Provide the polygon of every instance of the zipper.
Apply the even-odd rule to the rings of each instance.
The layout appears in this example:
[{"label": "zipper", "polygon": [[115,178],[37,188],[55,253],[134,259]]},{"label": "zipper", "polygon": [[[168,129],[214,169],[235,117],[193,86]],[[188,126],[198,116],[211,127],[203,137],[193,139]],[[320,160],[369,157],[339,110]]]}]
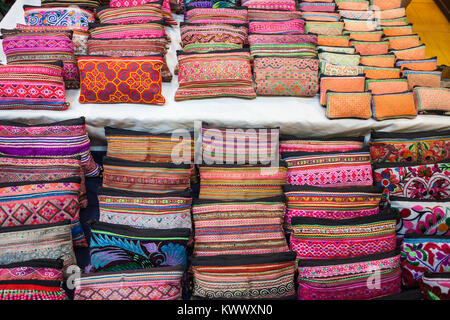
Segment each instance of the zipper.
[{"label": "zipper", "polygon": [[117,136],[124,135],[132,137],[135,136],[145,136],[166,137],[171,137],[172,135],[173,134],[167,133],[152,134],[151,132],[137,131],[126,129],[118,128],[107,126],[105,126],[105,135],[108,136]]},{"label": "zipper", "polygon": [[[270,167],[273,165],[269,164],[250,164],[246,165],[234,164],[198,164],[198,167],[203,167],[228,168],[242,168],[240,169],[249,168]],[[279,162],[279,166],[278,167],[274,167],[274,169],[280,167],[286,167],[287,169],[287,164],[284,160],[280,160]]]},{"label": "zipper", "polygon": [[450,130],[444,131],[422,131],[406,133],[395,133],[379,131],[372,130],[372,131],[371,135],[372,139],[409,139],[414,140],[414,138],[424,138],[431,137],[429,138],[439,137],[450,136]]},{"label": "zipper", "polygon": [[376,186],[360,187],[354,187],[350,189],[346,188],[324,187],[318,187],[306,185],[284,185],[283,188],[284,192],[308,191],[315,192],[319,192],[330,193],[328,192],[337,193],[344,193],[348,194],[359,193],[370,193],[381,196],[383,189],[384,188]]},{"label": "zipper", "polygon": [[450,278],[450,272],[431,272],[425,271],[423,277],[430,279],[439,279],[443,278],[448,279]]},{"label": "zipper", "polygon": [[230,204],[239,203],[243,204],[248,203],[255,204],[253,203],[264,202],[283,203],[284,205],[285,200],[283,196],[275,196],[273,197],[259,198],[248,200],[231,200],[233,201],[225,200],[201,199],[197,199],[193,201],[193,206],[199,205],[212,204]]},{"label": "zipper", "polygon": [[12,121],[8,120],[1,120],[0,118],[0,125],[10,126],[21,127],[41,127],[62,126],[72,126],[85,125],[85,117],[81,117],[77,118],[66,120],[51,123],[43,124],[26,124]]},{"label": "zipper", "polygon": [[187,169],[188,169],[192,166],[189,164],[184,164],[162,163],[153,163],[136,161],[126,160],[118,158],[106,156],[103,159],[103,166],[115,166],[134,167],[138,167],[136,168],[143,167],[141,168],[150,167],[172,168]]},{"label": "zipper", "polygon": [[428,235],[410,234],[408,233],[403,236],[404,242],[408,239],[435,239],[439,241],[440,240],[450,240],[450,235],[439,235],[441,236],[433,235]]},{"label": "zipper", "polygon": [[364,136],[352,137],[342,137],[322,138],[312,138],[312,139],[308,137],[298,137],[293,135],[281,134],[280,137],[280,144],[282,141],[295,140],[304,140],[309,142],[310,141],[343,141],[360,142],[364,142],[365,137]]},{"label": "zipper", "polygon": [[334,265],[349,264],[364,262],[381,260],[395,257],[400,255],[400,251],[398,247],[397,249],[388,252],[378,253],[367,255],[360,256],[352,258],[323,259],[306,260],[300,259],[298,262],[298,267],[314,267]]},{"label": "zipper", "polygon": [[161,229],[146,228],[144,229],[139,228],[135,228],[127,225],[115,224],[106,223],[106,222],[95,221],[91,223],[91,233],[99,233],[106,232],[116,234],[119,236],[131,237],[134,238],[136,237],[152,239],[159,238],[186,238],[187,241],[192,230],[185,228]]},{"label": "zipper", "polygon": [[[232,49],[234,50],[218,51],[210,51],[206,53],[200,53],[201,54],[219,54],[238,53],[250,53],[250,49]],[[186,56],[191,55],[198,55],[199,53],[197,52],[185,52],[182,50],[176,50],[177,56],[181,56],[186,55]]]},{"label": "zipper", "polygon": [[[389,163],[373,163],[372,165],[374,170],[379,169],[389,168],[398,167],[407,167],[426,166],[433,166],[437,164],[431,164],[411,163],[407,163],[401,162],[395,163],[391,163],[387,162]],[[445,163],[449,163],[450,165],[450,160],[445,161],[439,162],[439,164]]]},{"label": "zipper", "polygon": [[[127,26],[131,26],[129,25],[123,25],[107,23],[89,23],[89,29],[92,29],[102,27],[117,27],[120,29],[126,29]],[[164,27],[164,21],[162,18],[161,20],[157,20],[153,21],[143,24],[138,24],[138,25],[143,27],[148,24],[155,24],[160,25]]]},{"label": "zipper", "polygon": [[206,256],[190,257],[190,260],[193,266],[222,266],[220,267],[234,266],[255,265],[273,263],[294,262],[296,257],[296,253],[292,251],[287,251],[289,252],[277,253],[263,254],[241,255],[224,255]]},{"label": "zipper", "polygon": [[428,202],[433,203],[431,202],[442,203],[448,203],[450,208],[450,199],[417,199],[390,195],[389,198],[389,202],[395,201],[404,202]]},{"label": "zipper", "polygon": [[374,97],[383,96],[401,95],[411,95],[414,93],[411,91],[406,91],[402,92],[391,93],[377,94],[373,94]]},{"label": "zipper", "polygon": [[0,228],[0,234],[3,233],[17,232],[34,230],[39,229],[44,229],[63,226],[70,226],[71,224],[71,220],[67,219],[54,223],[50,223],[35,225],[25,225],[13,226],[5,228]]},{"label": "zipper", "polygon": [[[113,271],[103,272],[87,273],[81,274],[81,278],[94,278],[106,276],[119,276],[123,274],[126,275],[135,274],[137,275],[145,273],[149,273],[172,272],[177,272],[184,271],[184,266],[182,265],[177,265],[175,266],[163,266],[155,268],[146,268],[137,270],[133,270]],[[115,282],[114,280],[111,281]]]},{"label": "zipper", "polygon": [[18,268],[23,267],[49,268],[56,269],[62,269],[63,267],[63,260],[61,259],[33,259],[35,260],[31,260],[20,262],[16,262],[8,264],[0,265],[0,269]]},{"label": "zipper", "polygon": [[137,56],[129,56],[113,57],[106,55],[88,55],[78,56],[78,59],[86,60],[90,60],[90,58],[95,58],[93,57],[102,58],[109,58],[106,60],[120,60],[123,58],[131,58],[137,60],[141,59],[142,58],[162,58],[165,56],[161,54],[155,54],[153,55],[148,55],[136,57]]},{"label": "zipper", "polygon": [[[395,50],[389,50],[389,52],[400,52],[404,51],[411,50],[424,47],[425,49],[425,44],[423,44],[421,45],[405,49]],[[407,59],[406,61],[408,61]]]},{"label": "zipper", "polygon": [[297,156],[301,157],[304,156],[312,156],[323,155],[321,156],[338,155],[338,156],[356,153],[369,153],[371,149],[367,146],[362,147],[362,148],[354,150],[350,150],[341,152],[337,151],[319,152],[312,152],[298,151],[286,152],[282,152],[282,158]]}]

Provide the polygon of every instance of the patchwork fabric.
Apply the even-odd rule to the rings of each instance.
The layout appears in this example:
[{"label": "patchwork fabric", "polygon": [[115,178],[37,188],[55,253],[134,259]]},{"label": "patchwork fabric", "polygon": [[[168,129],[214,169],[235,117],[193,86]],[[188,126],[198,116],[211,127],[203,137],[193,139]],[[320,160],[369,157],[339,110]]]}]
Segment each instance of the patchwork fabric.
[{"label": "patchwork fabric", "polygon": [[405,235],[402,242],[401,251],[402,283],[406,288],[414,288],[419,287],[420,280],[425,272],[450,272],[450,236],[436,236],[414,235]]},{"label": "patchwork fabric", "polygon": [[291,152],[295,151],[314,152],[327,152],[334,151],[341,152],[360,149],[364,146],[364,137],[341,137],[333,138],[311,139],[301,138],[293,136],[287,135],[280,135],[280,152]]},{"label": "patchwork fabric", "polygon": [[189,237],[190,229],[140,229],[122,225],[118,225],[101,222],[95,222],[91,227],[92,235],[90,245],[90,254],[91,258],[90,263],[86,268],[86,273],[94,272],[132,270],[169,266],[186,265],[186,247]]},{"label": "patchwork fabric", "polygon": [[372,132],[370,144],[372,160],[375,162],[405,162],[422,164],[444,162],[450,160],[450,131],[445,131],[441,132],[435,131],[425,131],[421,132],[416,132],[409,134],[381,132]]},{"label": "patchwork fabric", "polygon": [[420,287],[422,299],[427,300],[450,300],[449,287],[450,289],[450,272],[440,273],[441,272],[435,273],[431,273],[425,272],[421,279],[420,283]]},{"label": "patchwork fabric", "polygon": [[337,92],[327,91],[327,105],[326,114],[327,118],[331,119],[346,118],[353,118],[368,119],[372,116],[371,109],[371,99],[372,95],[371,92]]},{"label": "patchwork fabric", "polygon": [[413,88],[414,100],[419,113],[440,112],[446,112],[450,111],[450,89],[446,88],[440,88],[418,87]]},{"label": "patchwork fabric", "polygon": [[100,172],[100,168],[95,162],[90,152],[90,141],[86,130],[85,117],[46,124],[26,124],[10,121],[0,120],[0,154],[18,156],[53,158],[55,156],[68,156],[81,157],[81,162],[86,176],[90,177],[97,176]]},{"label": "patchwork fabric", "polygon": [[344,27],[344,23],[342,22],[338,22],[318,21],[307,21],[305,25],[305,33],[311,34],[324,35],[341,35]]},{"label": "patchwork fabric", "polygon": [[250,52],[243,50],[233,50],[225,52],[194,53],[177,52],[179,66],[178,77],[179,87],[175,94],[175,101],[216,97],[233,97],[251,99],[255,98],[256,94],[252,86],[252,75],[250,61]]},{"label": "patchwork fabric", "polygon": [[348,258],[391,251],[396,248],[396,236],[395,232],[396,222],[395,217],[391,212],[385,211],[378,214],[347,219],[329,219],[305,217],[296,216],[291,218],[292,230],[292,234],[290,238],[290,248],[297,253],[297,259],[325,259]]},{"label": "patchwork fabric", "polygon": [[26,225],[45,224],[57,222],[67,219],[71,220],[72,234],[72,238],[75,246],[86,247],[87,243],[80,223],[79,210],[80,178],[68,178],[49,182],[45,181],[0,183],[0,225],[2,228],[6,227]]},{"label": "patchwork fabric", "polygon": [[83,274],[74,281],[75,289],[74,300],[181,300],[182,289],[181,285],[181,281],[183,274],[183,266],[175,266],[173,267],[162,267],[132,271],[106,272],[101,272],[90,274]]},{"label": "patchwork fabric", "polygon": [[[298,300],[356,300],[371,299],[398,293],[401,291],[401,281],[400,258],[399,254],[392,250],[391,252],[381,253],[346,259],[302,260],[298,261],[298,270],[299,274],[298,279],[299,286],[298,291]],[[369,287],[368,284],[373,284],[373,276],[375,272],[379,272],[378,285]]]},{"label": "patchwork fabric", "polygon": [[147,23],[137,24],[118,25],[114,24],[90,24],[90,28],[89,30],[91,38],[96,39],[110,39],[117,38],[124,39],[155,38],[160,38],[166,36],[165,29],[163,22],[160,20]]},{"label": "patchwork fabric", "polygon": [[383,187],[385,196],[391,195],[416,199],[433,199],[437,200],[450,198],[450,164],[446,162],[420,165],[404,163],[378,164],[374,163],[374,175],[375,185]]},{"label": "patchwork fabric", "polygon": [[287,169],[285,162],[280,162],[279,166],[275,167],[260,165],[199,165],[200,177],[200,199],[225,200],[249,200],[277,196],[281,196],[283,192],[282,187],[286,182]]},{"label": "patchwork fabric", "polygon": [[42,225],[16,226],[0,229],[0,264],[8,264],[37,259],[62,259],[64,268],[77,263],[73,249],[70,220],[64,220],[64,221]]},{"label": "patchwork fabric", "polygon": [[286,152],[282,153],[282,159],[286,162],[288,167],[287,178],[287,184],[294,185],[306,185],[328,187],[361,186],[371,186],[373,181],[369,148],[361,148],[363,149],[341,152],[316,152],[312,153],[304,152]]},{"label": "patchwork fabric", "polygon": [[417,116],[417,111],[414,99],[413,93],[409,91],[409,92],[392,93],[382,94],[374,94],[372,97],[372,107],[373,117],[377,120],[382,120],[396,118],[413,118]]},{"label": "patchwork fabric", "polygon": [[254,20],[249,22],[249,33],[270,34],[286,34],[294,33],[304,34],[304,28],[305,24],[304,20],[300,19],[292,19],[290,20],[264,21],[260,21]]},{"label": "patchwork fabric", "polygon": [[241,5],[250,9],[259,9],[280,10],[295,11],[296,9],[296,1],[294,0],[241,0]]},{"label": "patchwork fabric", "polygon": [[361,56],[360,63],[361,65],[379,67],[389,68],[393,68],[395,65],[395,56],[390,54],[385,54],[387,55],[371,55]]},{"label": "patchwork fabric", "polygon": [[371,90],[372,94],[377,95],[395,93],[400,93],[408,91],[408,84],[406,79],[366,79],[366,90]]},{"label": "patchwork fabric", "polygon": [[254,69],[257,95],[309,96],[315,96],[319,90],[318,77],[319,62],[316,58],[286,57],[254,57]]},{"label": "patchwork fabric", "polygon": [[163,65],[163,60],[161,56],[143,57],[94,57],[84,56],[78,58],[78,63],[80,71],[81,87],[79,103],[133,103],[154,104],[161,105],[165,103],[165,100],[161,93],[162,89],[162,84],[161,69]]},{"label": "patchwork fabric", "polygon": [[24,6],[25,23],[30,26],[63,26],[70,29],[87,31],[88,25],[96,20],[93,12],[79,7],[42,7]]},{"label": "patchwork fabric", "polygon": [[174,191],[183,191],[190,186],[191,165],[187,164],[157,163],[153,163],[132,161],[109,157],[105,157],[103,161],[103,186],[105,187],[128,191],[146,192],[155,193],[164,193]]},{"label": "patchwork fabric", "polygon": [[192,200],[189,192],[174,192],[159,194],[155,194],[126,191],[122,191],[106,188],[99,188],[98,193],[100,216],[99,221],[114,224],[126,225],[138,228],[169,229],[180,228],[192,228],[190,208]]},{"label": "patchwork fabric", "polygon": [[282,225],[285,207],[282,197],[273,197],[247,201],[234,201],[200,200],[193,205],[193,216],[195,232],[193,256],[210,256],[234,254],[239,255],[270,254],[268,253],[288,252],[288,246],[283,232]]},{"label": "patchwork fabric", "polygon": [[325,106],[327,102],[326,99],[327,96],[326,93],[328,90],[338,92],[365,92],[365,76],[320,76],[320,97],[319,101],[322,106]]},{"label": "patchwork fabric", "polygon": [[304,217],[328,219],[348,219],[379,214],[379,204],[381,200],[382,190],[378,188],[370,187],[344,189],[302,186],[285,186],[284,191],[286,202],[285,228],[288,232],[292,232],[291,221],[293,217]]},{"label": "patchwork fabric", "polygon": [[154,21],[160,21],[163,17],[161,8],[161,4],[157,3],[151,3],[142,6],[130,7],[117,7],[103,8],[99,9],[96,13],[99,19],[100,23],[121,24],[133,24],[148,23]]},{"label": "patchwork fabric", "polygon": [[295,253],[291,252],[274,254],[261,254],[248,256],[242,255],[227,255],[211,257],[192,257],[193,286],[193,299],[237,299],[241,300],[268,299],[295,299],[294,279],[295,265]]},{"label": "patchwork fabric", "polygon": [[[161,0],[110,0],[109,5],[110,7],[114,8],[133,7],[137,7],[150,4],[157,4],[161,3]],[[170,6],[169,0],[163,0],[162,3],[162,10],[165,23],[172,26],[177,25],[177,22],[173,19]]]},{"label": "patchwork fabric", "polygon": [[437,70],[437,59],[436,57],[428,59],[406,60],[397,59],[396,63],[396,67],[400,67],[402,71],[406,69],[412,70],[425,71],[433,71]]},{"label": "patchwork fabric", "polygon": [[194,23],[202,23],[204,24],[213,23],[244,24],[248,22],[248,16],[247,9],[225,8],[193,8],[185,13],[185,22]]},{"label": "patchwork fabric", "polygon": [[317,35],[300,35],[302,34],[294,35],[295,34],[281,35],[255,34],[250,34],[248,38],[250,46],[250,50],[252,57],[261,56],[281,56],[286,57],[290,56],[301,57],[316,57],[317,55],[316,51]]},{"label": "patchwork fabric", "polygon": [[407,78],[408,86],[408,90],[412,90],[415,86],[424,87],[439,87],[441,82],[441,76],[442,72],[438,70],[436,71],[421,71],[415,70],[403,69],[403,76]]},{"label": "patchwork fabric", "polygon": [[35,63],[36,64],[12,65],[0,65],[0,109],[13,109],[60,110],[66,110],[70,104],[66,103],[65,94],[65,86],[62,75],[63,69],[60,63],[51,64]]}]

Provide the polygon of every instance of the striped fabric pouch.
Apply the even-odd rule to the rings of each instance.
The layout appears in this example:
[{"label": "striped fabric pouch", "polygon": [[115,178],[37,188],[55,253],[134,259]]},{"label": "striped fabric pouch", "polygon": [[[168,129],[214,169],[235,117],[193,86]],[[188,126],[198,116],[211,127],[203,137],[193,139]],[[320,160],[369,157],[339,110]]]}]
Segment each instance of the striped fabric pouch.
[{"label": "striped fabric pouch", "polygon": [[250,34],[249,37],[250,51],[252,57],[259,56],[280,56],[287,57],[291,56],[300,57],[316,57],[317,55],[316,51],[317,35],[296,35],[292,34],[286,35],[253,34],[252,34]]},{"label": "striped fabric pouch", "polygon": [[298,6],[298,7],[300,11],[309,12],[335,12],[336,8],[336,4],[332,2],[300,2]]},{"label": "striped fabric pouch", "polygon": [[291,252],[286,252],[275,254],[235,255],[223,255],[212,257],[193,257],[191,260],[192,264],[193,282],[193,300],[233,299],[246,300],[279,299],[284,300],[291,299],[295,299],[294,275],[295,271],[295,253]]},{"label": "striped fabric pouch", "polygon": [[290,20],[278,20],[274,21],[260,20],[254,20],[250,21],[248,29],[249,33],[270,34],[303,34],[305,30],[305,21],[301,19],[292,19]]},{"label": "striped fabric pouch", "polygon": [[141,38],[160,38],[166,36],[165,28],[162,20],[147,23],[137,24],[118,25],[114,24],[105,24],[95,23],[89,25],[89,30],[91,38],[96,39],[110,39],[114,38],[127,39],[134,38],[132,39]]},{"label": "striped fabric pouch", "polygon": [[360,149],[364,146],[364,137],[342,137],[313,139],[309,138],[304,138],[288,135],[280,135],[280,152],[291,152],[295,151],[314,152],[323,152],[336,151],[341,152]]},{"label": "striped fabric pouch", "polygon": [[110,7],[114,8],[133,7],[137,7],[149,4],[162,4],[162,10],[165,24],[172,26],[177,26],[177,21],[173,19],[172,13],[171,12],[169,0],[114,0],[110,0],[109,5]]},{"label": "striped fabric pouch", "polygon": [[163,19],[163,15],[160,3],[150,3],[142,6],[130,7],[102,7],[98,9],[96,13],[100,23],[121,24],[136,24],[147,23],[155,21],[159,21]]},{"label": "striped fabric pouch", "polygon": [[273,10],[259,9],[248,9],[248,17],[249,21],[256,20],[268,20],[272,21],[281,20],[298,19],[302,19],[302,13],[298,11]]},{"label": "striped fabric pouch", "polygon": [[75,289],[74,300],[181,300],[182,296],[182,288],[183,266],[178,266],[168,267],[148,268],[139,270],[100,272],[89,274],[83,274],[74,281]]},{"label": "striped fabric pouch", "polygon": [[213,23],[244,24],[248,23],[248,13],[246,8],[235,9],[229,8],[193,8],[185,13],[185,22],[192,23],[200,23],[204,24]]},{"label": "striped fabric pouch", "polygon": [[241,0],[241,4],[243,7],[247,7],[249,9],[261,9],[278,10],[295,11],[296,9],[296,1],[294,0]]},{"label": "striped fabric pouch", "polygon": [[324,12],[314,11],[308,12],[310,11],[305,11],[301,13],[302,18],[306,21],[321,21],[338,22],[339,20],[339,14],[334,12]]},{"label": "striped fabric pouch", "polygon": [[341,35],[344,27],[344,23],[342,22],[338,22],[318,21],[307,21],[305,25],[305,33],[309,34],[324,35]]}]

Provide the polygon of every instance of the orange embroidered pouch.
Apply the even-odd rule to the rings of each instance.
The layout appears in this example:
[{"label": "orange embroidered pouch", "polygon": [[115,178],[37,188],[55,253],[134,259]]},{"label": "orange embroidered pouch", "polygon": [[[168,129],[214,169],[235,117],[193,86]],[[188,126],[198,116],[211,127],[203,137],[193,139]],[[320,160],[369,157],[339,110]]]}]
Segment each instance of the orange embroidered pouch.
[{"label": "orange embroidered pouch", "polygon": [[389,42],[387,41],[357,41],[353,40],[349,42],[351,43],[350,44],[355,47],[356,51],[357,52],[362,55],[383,55],[388,53],[389,47]]},{"label": "orange embroidered pouch", "polygon": [[396,93],[408,91],[408,84],[406,79],[366,79],[366,90],[370,90],[374,94],[379,94]]},{"label": "orange embroidered pouch", "polygon": [[396,57],[397,60],[414,60],[425,59],[426,57],[425,48],[425,44],[401,50],[390,50]]},{"label": "orange embroidered pouch", "polygon": [[327,46],[317,46],[316,48],[318,52],[328,52],[339,53],[354,54],[355,52],[355,48],[353,47],[345,47]]},{"label": "orange embroidered pouch", "polygon": [[365,92],[365,78],[362,74],[357,76],[322,76],[320,79],[320,104],[325,107],[327,102],[326,99],[326,94],[327,90],[338,92]]},{"label": "orange embroidered pouch", "polygon": [[412,70],[429,71],[433,71],[437,69],[437,59],[438,58],[434,57],[433,58],[425,59],[410,60],[408,59],[404,60],[398,59],[400,60],[397,60],[395,65],[396,67],[400,67],[401,69],[402,70],[406,68]]},{"label": "orange embroidered pouch", "polygon": [[402,17],[404,18],[390,19],[378,20],[378,22],[381,27],[394,26],[405,26],[408,24],[407,19],[406,17]]},{"label": "orange embroidered pouch", "polygon": [[371,0],[371,5],[372,5],[374,10],[387,10],[391,9],[400,8],[402,5],[402,0]]},{"label": "orange embroidered pouch", "polygon": [[377,29],[377,22],[372,20],[359,20],[342,18],[342,19],[344,23],[344,30],[349,31],[376,31]]},{"label": "orange embroidered pouch", "polygon": [[419,113],[440,112],[450,112],[450,88],[441,88],[419,87],[415,87],[413,91],[414,93],[414,99]]},{"label": "orange embroidered pouch", "polygon": [[412,25],[408,25],[404,26],[392,26],[382,27],[382,29],[384,36],[388,37],[390,36],[394,36],[409,35],[413,34],[413,32]]},{"label": "orange embroidered pouch", "polygon": [[344,31],[344,34],[349,36],[350,41],[351,40],[362,41],[381,41],[383,35],[383,31]]},{"label": "orange embroidered pouch", "polygon": [[369,79],[391,79],[400,78],[400,69],[398,68],[387,68],[377,67],[365,66],[363,67],[365,76]]},{"label": "orange embroidered pouch", "polygon": [[408,85],[408,89],[411,90],[416,86],[423,87],[440,87],[442,71],[438,70],[432,71],[424,71],[404,69],[403,72],[403,76],[407,78]]},{"label": "orange embroidered pouch", "polygon": [[385,38],[389,43],[389,49],[396,50],[401,50],[419,46],[421,45],[420,38],[417,34],[413,34],[415,35],[394,36]]},{"label": "orange embroidered pouch", "polygon": [[361,0],[335,0],[338,9],[343,10],[368,10],[369,6],[369,1]]},{"label": "orange embroidered pouch", "polygon": [[371,109],[371,92],[341,92],[327,91],[327,105],[326,114],[327,118],[331,119],[346,118],[353,118],[368,119],[372,116]]},{"label": "orange embroidered pouch", "polygon": [[391,54],[387,54],[385,55],[369,55],[361,56],[360,61],[361,65],[378,67],[391,68],[393,68],[395,64],[395,56]]},{"label": "orange embroidered pouch", "polygon": [[317,45],[324,46],[331,46],[348,47],[349,45],[349,38],[348,36],[340,35],[325,35],[322,34],[318,35],[318,40]]},{"label": "orange embroidered pouch", "polygon": [[382,120],[396,118],[413,118],[417,116],[417,111],[415,105],[413,94],[410,90],[409,92],[394,93],[390,94],[372,95],[372,109],[373,117],[377,120]]},{"label": "orange embroidered pouch", "polygon": [[392,19],[401,18],[406,16],[406,11],[404,7],[397,7],[399,8],[395,8],[383,10],[378,11],[379,17],[379,19],[383,19],[381,20],[388,19]]}]

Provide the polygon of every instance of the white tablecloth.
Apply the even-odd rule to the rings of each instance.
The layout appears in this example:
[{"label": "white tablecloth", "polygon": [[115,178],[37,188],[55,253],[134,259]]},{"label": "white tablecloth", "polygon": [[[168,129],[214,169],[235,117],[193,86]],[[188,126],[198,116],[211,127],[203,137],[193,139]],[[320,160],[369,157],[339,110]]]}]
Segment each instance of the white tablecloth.
[{"label": "white tablecloth", "polygon": [[[385,121],[350,119],[329,120],[325,116],[325,110],[318,104],[318,97],[312,98],[280,97],[258,97],[252,100],[225,98],[194,100],[179,102],[174,102],[174,95],[178,85],[177,78],[175,75],[172,82],[163,84],[163,94],[166,99],[166,104],[161,106],[126,104],[107,105],[97,104],[78,104],[79,90],[67,90],[67,100],[71,103],[68,111],[52,111],[26,110],[0,111],[0,118],[19,121],[46,122],[63,120],[82,116],[86,117],[88,130],[94,145],[104,145],[104,126],[112,126],[131,129],[151,131],[155,133],[168,132],[180,128],[192,129],[194,120],[201,120],[213,124],[223,126],[250,127],[279,126],[282,133],[314,137],[322,136],[351,135],[366,135],[372,129],[396,132],[404,132],[430,130],[450,130],[450,118],[445,116],[429,115],[421,115],[414,119],[394,119]],[[0,24],[0,28],[14,28],[17,23],[24,23],[23,4],[40,5],[40,0],[17,0],[14,5]],[[167,56],[168,67],[173,71],[176,64],[176,50],[180,48],[179,44],[180,38],[179,29],[167,27],[167,32],[172,40],[172,44]],[[1,49],[1,60],[5,63],[5,58]],[[182,21],[182,16],[177,16],[178,21]]]}]

